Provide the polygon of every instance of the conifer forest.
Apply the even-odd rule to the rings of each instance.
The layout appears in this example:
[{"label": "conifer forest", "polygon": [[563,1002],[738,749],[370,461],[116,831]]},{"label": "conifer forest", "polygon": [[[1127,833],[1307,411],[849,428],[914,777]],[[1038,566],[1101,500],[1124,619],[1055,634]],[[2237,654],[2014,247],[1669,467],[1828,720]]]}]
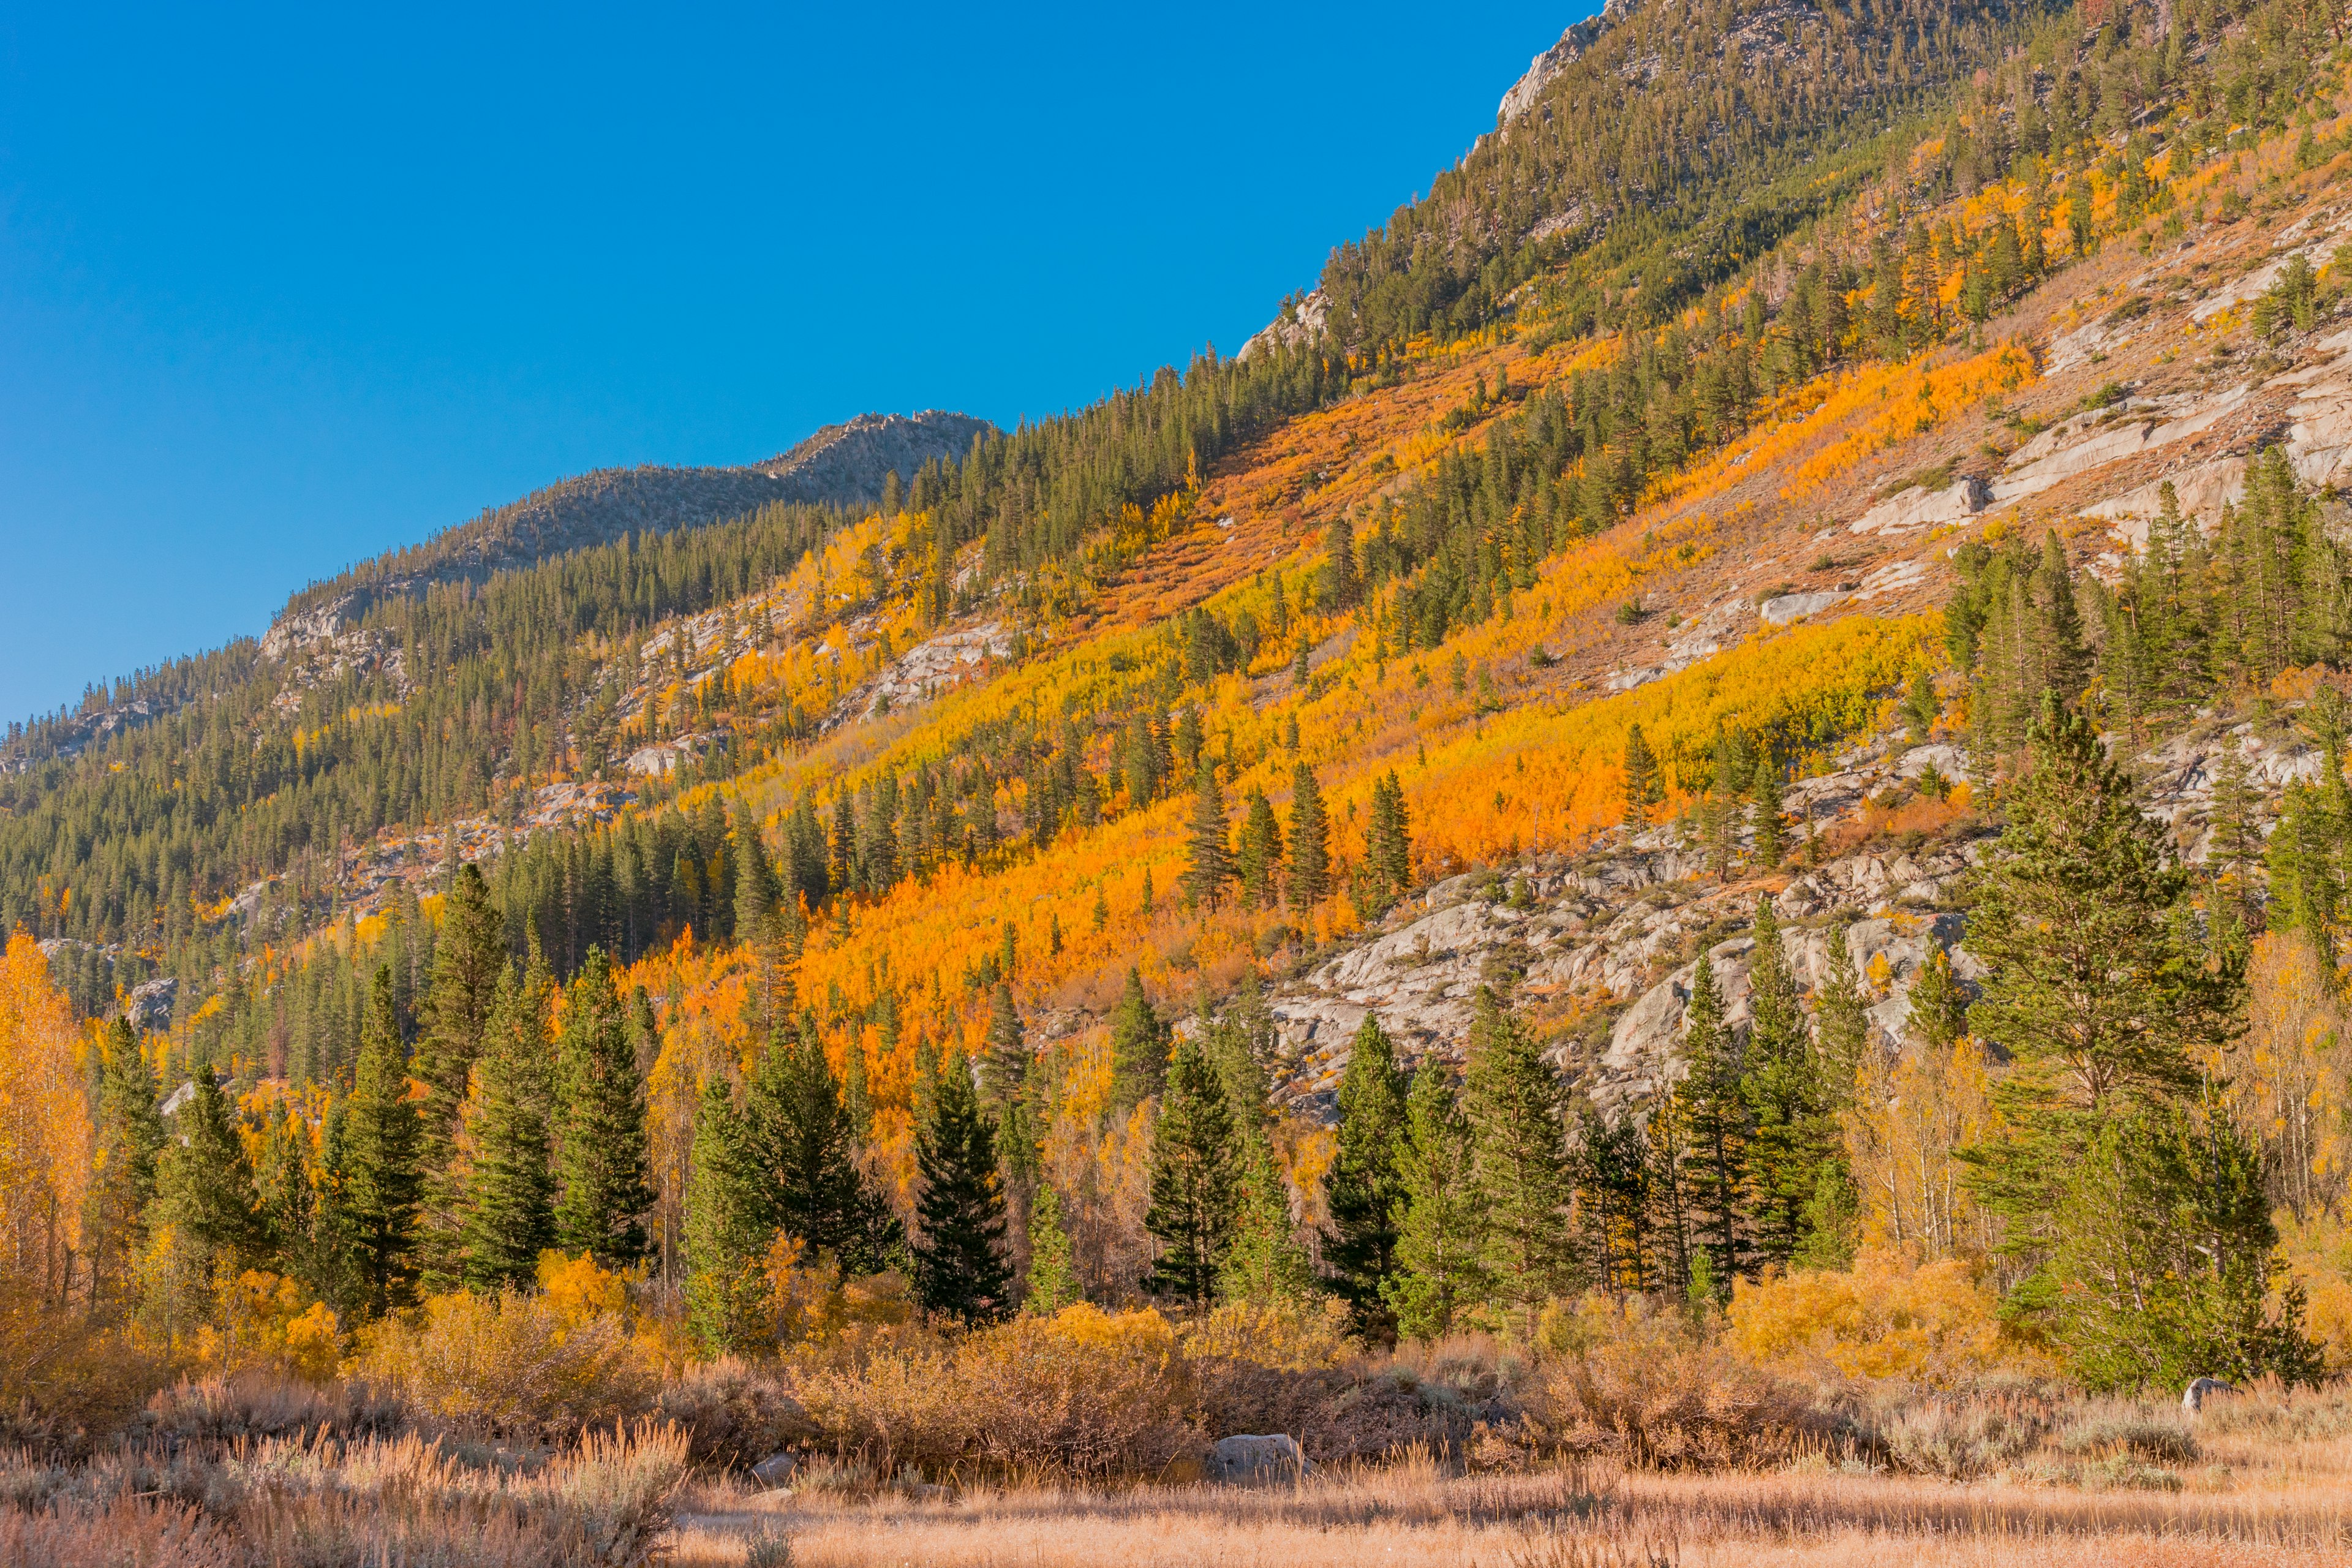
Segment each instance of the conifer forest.
[{"label": "conifer forest", "polygon": [[1615,0],[1535,67],[1428,192],[1352,239],[1244,348],[1154,370],[1095,405],[889,468],[878,495],[769,500],[488,563],[451,534],[294,594],[268,634],[130,673],[0,739],[0,1564],[1438,1563],[2327,1563],[2352,1539],[2352,44],[2341,9],[2292,0]]}]

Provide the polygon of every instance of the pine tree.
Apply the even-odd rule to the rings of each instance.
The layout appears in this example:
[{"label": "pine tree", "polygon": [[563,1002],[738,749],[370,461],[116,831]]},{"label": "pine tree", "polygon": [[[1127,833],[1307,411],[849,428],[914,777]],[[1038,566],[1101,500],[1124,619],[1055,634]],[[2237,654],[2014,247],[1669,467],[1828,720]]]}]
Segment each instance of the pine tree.
[{"label": "pine tree", "polygon": [[1753,1021],[1746,1051],[1742,1093],[1749,1117],[1745,1207],[1752,1222],[1755,1253],[1765,1261],[1785,1264],[1806,1238],[1806,1213],[1818,1194],[1824,1171],[1843,1170],[1843,1143],[1785,952],[1776,913],[1769,897],[1759,897],[1754,925],[1755,946],[1751,972]]},{"label": "pine tree", "polygon": [[1315,1294],[1315,1279],[1311,1261],[1295,1237],[1288,1188],[1270,1144],[1261,1138],[1244,1140],[1234,1200],[1232,1235],[1217,1270],[1217,1296],[1222,1300],[1263,1304],[1307,1300]]},{"label": "pine tree", "polygon": [[1238,868],[1244,900],[1250,907],[1270,909],[1278,906],[1278,880],[1284,857],[1281,830],[1271,803],[1262,790],[1253,788],[1249,795],[1241,837]]},{"label": "pine tree", "polygon": [[1439,1064],[1426,1060],[1415,1074],[1407,1097],[1407,1134],[1398,1165],[1403,1195],[1396,1211],[1396,1269],[1383,1284],[1382,1294],[1403,1337],[1425,1340],[1450,1333],[1461,1315],[1484,1302],[1489,1287],[1484,1272],[1484,1204],[1475,1175],[1472,1131]]},{"label": "pine tree", "polygon": [[1780,771],[1768,756],[1759,756],[1753,776],[1751,814],[1753,851],[1756,865],[1764,871],[1777,870],[1784,855],[1784,829]]},{"label": "pine tree", "polygon": [[1629,726],[1623,757],[1624,792],[1624,827],[1636,833],[1649,826],[1651,813],[1665,797],[1663,773],[1638,722]]},{"label": "pine tree", "polygon": [[459,1114],[468,1092],[469,1073],[480,1050],[496,985],[508,962],[504,918],[494,906],[479,868],[470,863],[458,867],[451,879],[435,952],[432,981],[420,1011],[421,1031],[410,1068],[425,1092],[417,1104],[419,1125],[418,1161],[424,1182],[419,1224],[419,1263],[424,1288],[443,1290],[457,1283],[461,1269],[458,1237],[463,1177],[456,1168]]},{"label": "pine tree", "polygon": [[561,1192],[554,1212],[557,1245],[568,1253],[589,1252],[605,1268],[629,1268],[644,1259],[648,1249],[645,1219],[653,1207],[645,1097],[628,1025],[602,949],[592,947],[567,993],[563,1021],[556,1048],[554,1140]]},{"label": "pine tree", "polygon": [[984,1101],[1001,1116],[1021,1100],[1029,1058],[1023,1026],[1010,984],[1000,983],[992,995],[992,1015],[985,1052],[981,1063],[981,1089]]},{"label": "pine tree", "polygon": [[1292,813],[1286,836],[1291,865],[1287,889],[1289,907],[1295,911],[1306,911],[1322,901],[1329,893],[1329,834],[1328,815],[1313,770],[1303,762],[1294,765]]},{"label": "pine tree", "polygon": [[2242,1027],[2240,974],[2207,965],[2179,912],[2189,879],[2169,856],[2165,825],[2140,813],[2123,773],[2085,721],[2052,695],[2029,738],[2032,763],[2011,793],[2003,835],[1984,860],[1966,946],[1988,969],[1970,1031],[2008,1053],[2013,1065],[1995,1088],[1996,1136],[1965,1152],[1981,1200],[2008,1221],[2007,1247],[2031,1268],[2012,1303],[2042,1321],[2084,1377],[2104,1384],[2139,1382],[2198,1363],[2298,1373],[2307,1358],[2293,1294],[2274,1314],[2265,1302],[2284,1278],[2267,1211],[2246,1171],[2254,1165],[2195,1064],[2225,1046]]},{"label": "pine tree", "polygon": [[1396,1212],[1404,1196],[1401,1160],[1407,1132],[1406,1084],[1396,1065],[1393,1046],[1373,1013],[1368,1011],[1354,1038],[1350,1058],[1338,1091],[1339,1125],[1327,1195],[1333,1234],[1324,1249],[1324,1260],[1335,1276],[1339,1295],[1351,1305],[1360,1331],[1373,1339],[1393,1338],[1396,1324],[1381,1292],[1396,1268]]},{"label": "pine tree", "polygon": [[1819,1047],[1824,1060],[1824,1079],[1840,1088],[1841,1096],[1850,1099],[1870,1047],[1870,1024],[1867,1003],[1853,957],[1851,927],[1836,931],[1829,939],[1829,973],[1818,992],[1816,1011]]},{"label": "pine tree", "polygon": [[1928,741],[1936,719],[1940,712],[1941,703],[1932,675],[1924,664],[1915,667],[1906,689],[1902,709],[1909,739],[1916,745]]},{"label": "pine tree", "polygon": [[1401,784],[1392,771],[1375,782],[1366,846],[1366,863],[1363,875],[1370,903],[1368,917],[1382,913],[1412,889],[1410,819]]},{"label": "pine tree", "polygon": [[1611,1123],[1588,1101],[1579,1107],[1579,1130],[1570,1163],[1580,1212],[1601,1286],[1612,1290],[1645,1290],[1656,1284],[1661,1273],[1653,1254],[1653,1153],[1643,1127],[1630,1115]]},{"label": "pine tree", "polygon": [[832,1253],[850,1272],[871,1273],[887,1267],[904,1239],[886,1201],[860,1170],[846,1109],[811,1018],[804,1018],[798,1033],[773,1036],[753,1075],[746,1109],[746,1142],[761,1177],[764,1200],[761,1227],[771,1236],[779,1230],[802,1241],[814,1252]]},{"label": "pine tree", "polygon": [[1178,1043],[1169,1059],[1165,1093],[1154,1136],[1146,1229],[1159,1242],[1159,1253],[1145,1288],[1198,1309],[1209,1305],[1234,1232],[1239,1182],[1234,1164],[1234,1133],[1232,1112],[1222,1079],[1195,1040]]},{"label": "pine tree", "polygon": [[1748,1110],[1741,1091],[1741,1069],[1735,1040],[1723,1022],[1723,1005],[1708,953],[1700,954],[1686,1007],[1683,1047],[1685,1073],[1679,1088],[1689,1152],[1683,1175],[1696,1238],[1708,1250],[1714,1278],[1725,1286],[1742,1270],[1746,1257],[1741,1200],[1746,1184]]},{"label": "pine tree", "polygon": [[918,1129],[916,1154],[922,1192],[917,1203],[918,1237],[913,1247],[917,1296],[928,1311],[954,1317],[968,1325],[997,1321],[1012,1310],[1013,1271],[1005,1258],[1006,1209],[993,1140],[968,1071],[959,1067],[942,1075],[927,1124]]},{"label": "pine tree", "polygon": [[689,1322],[699,1341],[709,1352],[751,1348],[759,1339],[766,1289],[759,1267],[773,1228],[768,1222],[772,1206],[746,1127],[723,1072],[712,1071],[706,1077],[697,1110],[686,1205],[687,1295]]},{"label": "pine tree", "polygon": [[1485,1221],[1481,1260],[1495,1300],[1528,1309],[1570,1288],[1577,1268],[1568,1243],[1571,1208],[1560,1086],[1534,1042],[1486,987],[1479,988],[1474,1005],[1464,1109],[1474,1132],[1474,1173]]},{"label": "pine tree", "polygon": [[129,1295],[131,1266],[147,1240],[146,1211],[156,1192],[158,1161],[165,1142],[153,1076],[143,1059],[137,1037],[127,1021],[118,1018],[104,1037],[92,1163],[82,1225],[94,1305],[110,1311],[122,1304]]},{"label": "pine tree", "polygon": [[193,1095],[175,1115],[158,1165],[155,1226],[168,1226],[209,1278],[223,1279],[265,1262],[269,1251],[252,1165],[240,1133],[237,1117],[209,1066],[198,1065],[192,1080]]},{"label": "pine tree", "polygon": [[1213,763],[1203,763],[1198,768],[1195,779],[1195,801],[1188,846],[1189,864],[1182,879],[1191,901],[1202,910],[1215,910],[1227,884],[1234,878],[1223,797]]},{"label": "pine tree", "polygon": [[337,1293],[330,1259],[320,1247],[318,1198],[309,1131],[299,1113],[281,1106],[265,1125],[254,1173],[261,1228],[275,1252],[274,1269],[306,1285],[322,1300]]},{"label": "pine tree", "polygon": [[1084,1299],[1075,1273],[1070,1241],[1062,1223],[1060,1196],[1051,1184],[1041,1184],[1032,1206],[1029,1223],[1030,1259],[1023,1310],[1037,1316],[1051,1316]]},{"label": "pine tree", "polygon": [[353,1086],[343,1106],[336,1131],[337,1156],[331,1163],[331,1225],[345,1249],[359,1314],[373,1319],[414,1304],[417,1282],[417,1226],[422,1179],[418,1163],[422,1131],[415,1104],[406,1095],[406,1077],[388,968],[378,968],[362,1029]]},{"label": "pine tree", "polygon": [[1122,1116],[1143,1100],[1160,1092],[1165,1078],[1169,1047],[1168,1032],[1143,991],[1139,970],[1130,965],[1126,990],[1108,1018],[1113,1074],[1109,1109],[1114,1116]]},{"label": "pine tree", "polygon": [[550,1109],[552,1095],[541,993],[520,983],[510,963],[501,975],[461,1121],[460,1149],[466,1174],[460,1234],[463,1281],[468,1288],[484,1290],[529,1286],[540,1253],[556,1244],[554,1215],[555,1176],[551,1159]]}]

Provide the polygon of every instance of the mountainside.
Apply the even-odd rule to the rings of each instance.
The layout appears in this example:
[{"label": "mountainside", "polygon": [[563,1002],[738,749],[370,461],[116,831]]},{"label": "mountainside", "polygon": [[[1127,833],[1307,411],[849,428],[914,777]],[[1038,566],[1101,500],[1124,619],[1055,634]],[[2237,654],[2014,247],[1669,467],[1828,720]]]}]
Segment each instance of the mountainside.
[{"label": "mountainside", "polygon": [[[842,1114],[895,1219],[945,1182],[933,1136],[961,1062],[1003,1143],[984,1187],[1025,1271],[1046,1191],[1087,1297],[1345,1294],[1357,1331],[1528,1332],[1585,1288],[1657,1292],[1696,1319],[1791,1268],[1843,1269],[1866,1244],[1951,1265],[2039,1325],[2005,1364],[2139,1384],[2352,1363],[2352,1310],[2305,1342],[2279,1238],[2344,1202],[2336,955],[2352,941],[2352,67],[2321,15],[2287,1],[2081,6],[1617,0],[1563,36],[1427,197],[1339,247],[1239,358],[1165,368],[1103,404],[1006,434],[956,416],[876,417],[723,470],[633,470],[572,480],[301,595],[259,647],[246,645],[130,681],[77,721],[13,737],[0,780],[0,922],[38,937],[52,975],[94,1017],[133,1005],[174,1075],[210,1063],[260,1103],[316,1108],[361,1072],[362,1024],[437,1039],[440,948],[461,865],[487,879],[467,941],[531,965],[537,996],[629,1014],[651,1172],[643,1213],[649,1265],[695,1297],[711,1342],[709,1191],[694,1184],[738,1099],[780,1093],[778,1073]],[[1349,1121],[1392,1054],[1419,1138],[1457,1140],[1478,1268],[1430,1284],[1428,1254],[1349,1264],[1347,1247],[1403,1212],[1351,1186]],[[1164,1109],[1184,1092],[1228,1116],[1255,1250],[1171,1284]],[[2161,1364],[2098,1348],[2084,1215],[2140,1205],[2165,1277]],[[2053,1195],[2029,1168],[2156,1172],[2176,1198]],[[1549,1129],[1507,1182],[1494,1128]],[[2294,1253],[2294,1267],[2351,1310],[2352,1278]]]},{"label": "mountainside", "polygon": [[995,426],[967,416],[929,409],[910,416],[867,414],[820,429],[788,450],[762,462],[730,468],[643,467],[598,470],[558,482],[478,518],[293,595],[262,643],[263,655],[273,658],[328,636],[385,593],[415,593],[436,583],[474,580],[632,534],[647,536],[753,512],[765,505],[785,502],[853,509],[879,506],[890,474],[906,483],[928,462],[959,462]]}]

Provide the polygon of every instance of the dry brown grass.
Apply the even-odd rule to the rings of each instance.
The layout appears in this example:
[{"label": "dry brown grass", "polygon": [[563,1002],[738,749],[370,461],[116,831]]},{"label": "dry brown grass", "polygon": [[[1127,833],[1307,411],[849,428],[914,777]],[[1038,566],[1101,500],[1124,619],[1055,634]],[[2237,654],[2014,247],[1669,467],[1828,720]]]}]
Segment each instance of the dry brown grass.
[{"label": "dry brown grass", "polygon": [[787,1539],[794,1568],[836,1568],[887,1563],[944,1568],[1056,1568],[1113,1562],[1147,1568],[1200,1565],[1491,1564],[1497,1568],[1601,1568],[1604,1565],[1765,1563],[2310,1564],[2343,1562],[2352,1543],[2352,1507],[2332,1489],[2217,1496],[2078,1492],[2018,1486],[1958,1486],[1880,1476],[1778,1474],[1685,1477],[1581,1468],[1508,1476],[1446,1477],[1424,1462],[1339,1473],[1284,1488],[1154,1487],[1103,1493],[1048,1489],[977,1491],[953,1500],[887,1496],[862,1501],[713,1489],[690,1503],[675,1548],[681,1568],[744,1563],[750,1541]]},{"label": "dry brown grass", "polygon": [[972,1488],[958,1495],[922,1486],[879,1487],[876,1472],[823,1467],[794,1491],[761,1494],[724,1482],[688,1494],[675,1547],[681,1568],[746,1563],[751,1541],[786,1542],[795,1568],[898,1563],[942,1568],[1053,1568],[1108,1562],[1163,1568],[1205,1564],[1434,1564],[1528,1568],[1685,1568],[1720,1564],[2142,1565],[2312,1565],[2352,1561],[2352,1392],[2340,1384],[2312,1391],[2258,1386],[2188,1421],[2168,1402],[2089,1401],[2042,1387],[1944,1399],[1946,1418],[1964,1424],[1991,1411],[2031,1425],[2035,1436],[1962,1481],[1889,1471],[1825,1445],[1780,1468],[1689,1473],[1624,1468],[1617,1459],[1465,1476],[1420,1452],[1391,1465],[1338,1465],[1296,1486],[1252,1489],[1192,1485],[1094,1490],[1047,1485]]}]

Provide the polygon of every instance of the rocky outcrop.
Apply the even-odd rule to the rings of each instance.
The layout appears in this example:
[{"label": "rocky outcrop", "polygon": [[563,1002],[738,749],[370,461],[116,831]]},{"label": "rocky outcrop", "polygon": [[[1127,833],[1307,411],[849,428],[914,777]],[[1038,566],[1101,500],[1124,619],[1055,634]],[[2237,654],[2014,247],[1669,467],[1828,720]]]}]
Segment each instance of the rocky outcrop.
[{"label": "rocky outcrop", "polygon": [[168,1029],[173,1020],[178,986],[177,978],[166,976],[147,981],[131,990],[122,1001],[121,1017],[136,1032],[144,1033]]},{"label": "rocky outcrop", "polygon": [[1605,31],[1630,13],[1633,0],[1608,0],[1601,14],[1569,26],[1555,44],[1532,58],[1529,68],[1506,93],[1498,105],[1497,129],[1507,126],[1531,110],[1547,88],[1591,48]]},{"label": "rocky outcrop", "polygon": [[1328,319],[1328,300],[1322,289],[1318,288],[1287,302],[1274,321],[1243,343],[1235,357],[1245,360],[1276,349],[1303,347],[1313,342],[1324,331]]}]

